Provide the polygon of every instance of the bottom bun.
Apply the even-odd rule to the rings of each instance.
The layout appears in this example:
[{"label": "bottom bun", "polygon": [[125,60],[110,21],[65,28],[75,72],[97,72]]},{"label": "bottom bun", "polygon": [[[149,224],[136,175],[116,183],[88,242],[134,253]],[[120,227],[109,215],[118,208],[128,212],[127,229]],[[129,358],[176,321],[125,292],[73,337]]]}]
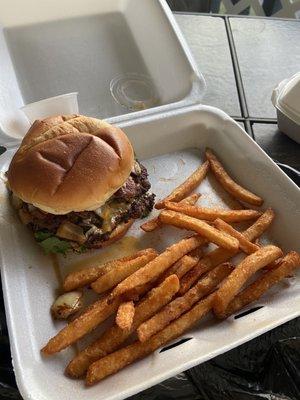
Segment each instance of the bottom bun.
[{"label": "bottom bun", "polygon": [[113,231],[108,240],[96,242],[86,247],[95,249],[98,248],[102,248],[108,246],[122,238],[126,233],[133,223],[135,219],[130,219],[127,223],[123,223],[117,226]]}]

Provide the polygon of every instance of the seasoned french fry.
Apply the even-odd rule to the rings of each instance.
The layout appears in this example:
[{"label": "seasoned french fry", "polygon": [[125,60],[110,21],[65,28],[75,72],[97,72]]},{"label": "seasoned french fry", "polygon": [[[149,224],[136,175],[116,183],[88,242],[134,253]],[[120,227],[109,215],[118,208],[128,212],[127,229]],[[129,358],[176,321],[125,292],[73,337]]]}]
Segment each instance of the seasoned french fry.
[{"label": "seasoned french fry", "polygon": [[150,261],[154,259],[158,254],[154,249],[148,249],[145,253],[129,261],[123,262],[118,264],[96,280],[96,281],[91,284],[93,290],[98,293],[102,293],[110,289],[145,265]]},{"label": "seasoned french fry", "polygon": [[210,162],[206,161],[191,175],[179,186],[173,190],[171,194],[164,199],[155,204],[155,208],[160,209],[164,208],[166,201],[178,202],[186,197],[202,182],[206,175],[208,171],[209,167],[209,163]]},{"label": "seasoned french fry", "polygon": [[187,271],[195,266],[198,261],[198,257],[193,257],[188,254],[181,258],[176,262],[162,274],[159,278],[159,282],[161,282],[169,276],[173,274],[175,274],[178,276],[179,280]]},{"label": "seasoned french fry", "polygon": [[191,236],[193,237],[186,238],[178,242],[167,248],[164,252],[160,254],[154,259],[134,273],[118,284],[109,297],[112,299],[136,287],[147,283],[154,280],[180,258],[192,250],[201,245],[205,243],[205,239],[198,236]]},{"label": "seasoned french fry", "polygon": [[213,294],[212,294],[195,305],[192,309],[170,324],[165,328],[147,341],[143,343],[137,341],[132,344],[106,356],[95,362],[88,369],[86,380],[86,384],[90,386],[110,375],[111,375],[140,358],[144,357],[168,342],[178,337],[187,330],[191,328],[194,324],[205,316],[210,311],[212,306]]},{"label": "seasoned french fry", "polygon": [[203,257],[203,246],[199,246],[199,247],[195,249],[188,254],[189,256],[194,257],[199,259]]},{"label": "seasoned french fry", "polygon": [[179,212],[202,220],[213,221],[218,218],[228,222],[240,222],[257,218],[262,214],[255,210],[249,210],[245,209],[241,210],[228,210],[212,208],[208,208],[169,202],[165,202],[165,208],[171,210]]},{"label": "seasoned french fry", "polygon": [[300,266],[300,254],[294,251],[291,251],[283,258],[281,262],[277,267],[270,271],[266,272],[236,296],[229,304],[225,311],[221,314],[216,315],[220,318],[226,318],[232,314],[238,311],[247,305],[254,301],[258,300],[268,289],[293,273],[294,269]]},{"label": "seasoned french fry", "polygon": [[260,247],[250,241],[246,239],[244,235],[236,230],[230,225],[220,219],[215,219],[214,224],[218,229],[228,233],[229,234],[237,239],[238,239],[240,249],[244,251],[245,253],[250,254],[258,250]]},{"label": "seasoned french fry", "polygon": [[231,250],[237,250],[239,246],[238,240],[224,233],[219,231],[205,222],[197,219],[177,212],[163,210],[159,217],[162,222],[168,224],[173,225],[177,227],[195,231],[210,241],[226,249]]},{"label": "seasoned french fry", "polygon": [[212,270],[183,296],[182,297],[178,297],[168,304],[159,312],[139,326],[137,330],[139,341],[144,342],[167,326],[172,321],[191,308],[199,300],[210,293],[233,269],[229,263],[225,263],[220,265]]},{"label": "seasoned french fry", "polygon": [[[227,261],[238,253],[238,251],[230,251],[222,248],[218,248],[205,255],[196,266],[191,269],[181,280],[181,285],[179,293],[181,295],[187,291],[199,278],[202,275],[217,265]],[[263,234],[263,232],[267,230],[273,220],[275,215],[272,209],[268,209],[257,221],[245,231],[244,230],[243,235],[247,240],[252,241],[256,239]]]},{"label": "seasoned french fry", "polygon": [[258,238],[262,235],[272,222],[275,216],[275,215],[274,211],[270,208],[265,211],[261,217],[259,217],[257,221],[246,230],[243,234],[247,240],[252,241]]},{"label": "seasoned french fry", "polygon": [[46,345],[41,351],[45,355],[50,355],[60,351],[79,340],[81,338],[94,329],[116,311],[121,303],[120,298],[115,298],[112,302],[108,303],[107,296],[94,303],[89,307],[77,318],[71,322],[60,331],[54,337],[50,339]]},{"label": "seasoned french fry", "polygon": [[86,268],[78,271],[72,272],[67,275],[63,283],[63,287],[64,291],[71,291],[75,289],[83,287],[90,284],[96,280],[105,273],[109,271],[114,269],[118,265],[130,261],[136,258],[148,253],[148,251],[154,251],[154,249],[146,249],[138,252],[129,256],[107,262],[108,263],[98,265],[98,266]]},{"label": "seasoned french fry", "polygon": [[[141,225],[141,230],[142,228],[145,232],[149,232],[154,230],[157,228],[161,227],[163,224],[160,222],[158,217],[155,218],[150,220]],[[201,195],[202,194],[196,193],[198,194],[193,194],[185,198],[178,203],[183,204],[188,204],[192,205],[196,204],[196,203]]]},{"label": "seasoned french fry", "polygon": [[281,249],[272,245],[268,245],[249,255],[242,261],[237,266],[224,282],[216,294],[214,302],[214,311],[216,315],[222,315],[230,302],[249,278],[257,271],[278,258],[283,254]]},{"label": "seasoned french fry", "polygon": [[195,266],[199,259],[198,257],[191,257],[190,255],[186,255],[188,256],[184,256],[180,261],[179,259],[178,264],[176,272],[175,272],[179,279],[180,279],[191,269]]},{"label": "seasoned french fry", "polygon": [[211,149],[206,149],[205,153],[208,161],[213,172],[216,178],[225,190],[238,200],[240,200],[252,205],[259,206],[263,205],[263,199],[244,188],[235,182],[228,174],[225,170],[221,163]]},{"label": "seasoned french fry", "polygon": [[141,323],[150,318],[165,305],[170,302],[172,298],[177,292],[179,288],[179,281],[177,275],[172,275],[167,278],[158,286],[153,289],[148,293],[146,298],[136,305],[134,317],[132,325],[129,331],[125,331],[114,325],[102,334],[99,339],[92,343],[74,357],[66,368],[66,373],[73,378],[78,378],[85,374],[86,371],[90,364],[100,358],[116,350],[129,336]]},{"label": "seasoned french fry", "polygon": [[151,219],[148,221],[144,223],[140,226],[141,229],[146,232],[150,232],[156,229],[161,227],[162,225],[162,223],[160,222],[158,217],[154,217],[156,218]]},{"label": "seasoned french fry", "polygon": [[123,330],[128,330],[130,329],[132,325],[135,312],[134,302],[132,301],[126,301],[128,302],[121,303],[119,307],[118,308],[116,316],[116,325]]}]

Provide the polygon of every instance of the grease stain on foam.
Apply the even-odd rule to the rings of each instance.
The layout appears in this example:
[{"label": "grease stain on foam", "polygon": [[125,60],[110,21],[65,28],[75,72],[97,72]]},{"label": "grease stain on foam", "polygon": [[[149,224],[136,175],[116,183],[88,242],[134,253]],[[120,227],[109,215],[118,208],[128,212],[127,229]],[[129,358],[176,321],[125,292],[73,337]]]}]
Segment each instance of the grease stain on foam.
[{"label": "grease stain on foam", "polygon": [[102,250],[93,256],[82,259],[73,263],[68,266],[68,271],[74,271],[89,267],[90,267],[105,263],[111,260],[127,256],[133,254],[138,251],[144,248],[140,240],[135,237],[131,236],[127,236],[122,238],[117,242]]}]

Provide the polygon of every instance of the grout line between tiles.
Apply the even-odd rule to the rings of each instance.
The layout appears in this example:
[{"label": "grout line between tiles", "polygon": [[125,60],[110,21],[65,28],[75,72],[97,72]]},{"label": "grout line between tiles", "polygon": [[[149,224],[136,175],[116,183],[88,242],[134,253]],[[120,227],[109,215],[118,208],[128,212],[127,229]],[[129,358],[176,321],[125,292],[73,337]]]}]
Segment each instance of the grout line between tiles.
[{"label": "grout line between tiles", "polygon": [[241,74],[239,66],[237,54],[236,50],[229,20],[226,16],[224,19],[227,36],[232,62],[237,88],[240,104],[242,115],[242,116],[246,118],[249,116],[247,104]]}]

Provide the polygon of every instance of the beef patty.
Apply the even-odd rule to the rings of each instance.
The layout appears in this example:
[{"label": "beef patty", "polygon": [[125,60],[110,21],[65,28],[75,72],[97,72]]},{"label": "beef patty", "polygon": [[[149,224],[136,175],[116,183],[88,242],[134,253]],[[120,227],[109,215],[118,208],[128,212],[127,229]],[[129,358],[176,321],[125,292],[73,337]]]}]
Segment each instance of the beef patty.
[{"label": "beef patty", "polygon": [[[132,219],[142,218],[148,215],[153,208],[155,195],[148,192],[150,185],[146,168],[136,160],[134,166],[130,175],[124,184],[104,205],[93,211],[70,212],[64,215],[58,215],[47,213],[27,203],[22,203],[21,211],[25,217],[27,225],[39,236],[39,233],[57,235],[55,236],[66,238],[59,233],[63,231],[61,228],[66,225],[69,227],[76,225],[76,229],[80,234],[82,239],[81,244],[88,248],[99,247],[99,243],[107,241],[115,228],[121,223],[125,223]],[[76,250],[78,243],[74,242],[71,246]]]}]

